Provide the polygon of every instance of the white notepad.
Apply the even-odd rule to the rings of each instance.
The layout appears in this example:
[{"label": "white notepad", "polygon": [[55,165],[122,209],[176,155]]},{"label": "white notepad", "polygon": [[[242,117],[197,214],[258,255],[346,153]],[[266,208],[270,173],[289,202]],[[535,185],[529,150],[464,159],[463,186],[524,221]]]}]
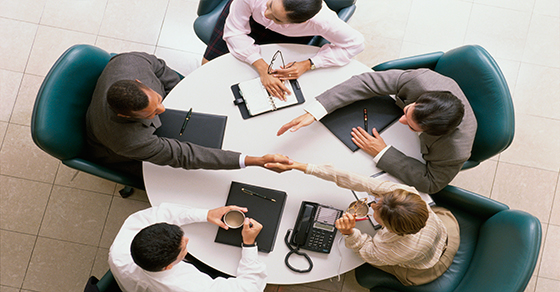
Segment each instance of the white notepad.
[{"label": "white notepad", "polygon": [[290,95],[286,94],[286,101],[283,101],[275,97],[270,96],[258,77],[258,78],[253,79],[239,83],[239,88],[250,116],[254,116],[265,112],[274,110],[299,103],[291,83],[288,81],[284,81],[284,84],[291,93]]}]

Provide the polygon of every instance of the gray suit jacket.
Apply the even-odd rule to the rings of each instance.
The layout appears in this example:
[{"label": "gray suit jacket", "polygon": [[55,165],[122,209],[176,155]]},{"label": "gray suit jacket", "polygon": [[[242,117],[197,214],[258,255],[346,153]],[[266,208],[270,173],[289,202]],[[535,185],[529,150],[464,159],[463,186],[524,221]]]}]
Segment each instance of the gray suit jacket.
[{"label": "gray suit jacket", "polygon": [[112,58],[104,70],[99,79],[86,115],[86,123],[88,138],[88,156],[102,164],[109,167],[141,176],[141,161],[148,161],[156,164],[189,169],[203,168],[210,169],[230,169],[239,168],[239,159],[240,153],[208,148],[189,143],[184,143],[174,139],[162,138],[154,135],[155,130],[162,124],[158,116],[150,120],[119,117],[108,105],[106,95],[108,88],[116,81],[125,79],[130,80],[138,79],[144,84],[158,93],[164,98],[169,92],[180,80],[178,74],[168,67],[164,61],[146,53],[135,52],[120,54]]},{"label": "gray suit jacket", "polygon": [[359,100],[381,95],[397,95],[397,104],[401,108],[416,101],[421,94],[427,91],[450,91],[462,101],[465,107],[465,114],[463,120],[456,130],[446,135],[440,136],[432,136],[424,133],[420,134],[421,152],[426,164],[407,156],[393,147],[389,148],[379,161],[377,166],[409,185],[413,186],[420,191],[432,194],[437,192],[446,186],[453,179],[470,156],[477,126],[476,118],[466,97],[456,82],[452,79],[427,69],[419,69],[417,70],[391,70],[379,72],[369,72],[357,75],[318,96],[317,99],[329,113],[339,108]]}]

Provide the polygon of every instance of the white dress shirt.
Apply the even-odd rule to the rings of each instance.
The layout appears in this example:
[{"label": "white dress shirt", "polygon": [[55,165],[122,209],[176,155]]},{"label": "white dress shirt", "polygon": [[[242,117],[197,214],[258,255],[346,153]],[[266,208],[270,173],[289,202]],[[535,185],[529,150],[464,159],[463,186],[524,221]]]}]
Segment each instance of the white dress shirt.
[{"label": "white dress shirt", "polygon": [[[187,291],[191,292],[226,291],[230,292],[237,291],[247,292],[252,291],[263,291],[266,285],[266,265],[258,259],[257,247],[242,248],[242,256],[237,271],[237,276],[228,279],[219,277],[215,279],[201,272],[191,264],[182,261],[168,270],[157,272],[151,272],[144,270],[135,264],[130,253],[131,242],[136,234],[142,229],[155,223],[164,222],[181,226],[197,222],[207,222],[208,210],[190,208],[185,206],[164,203],[159,206],[146,209],[133,214],[126,220],[116,237],[109,251],[109,266],[118,284],[123,291],[132,292],[140,292]],[[228,256],[225,254],[219,255],[219,249],[216,256]],[[206,228],[202,224],[200,228]]]},{"label": "white dress shirt", "polygon": [[356,55],[364,50],[364,36],[339,18],[336,13],[323,5],[322,9],[312,18],[302,23],[278,24],[264,16],[268,0],[234,0],[230,7],[230,11],[225,23],[223,37],[231,54],[241,61],[251,64],[262,58],[260,54],[260,47],[254,43],[254,39],[248,36],[251,31],[248,19],[252,16],[255,21],[268,29],[290,37],[313,36],[318,35],[323,37],[331,43],[323,45],[317,54],[311,58],[316,68],[346,65]]}]

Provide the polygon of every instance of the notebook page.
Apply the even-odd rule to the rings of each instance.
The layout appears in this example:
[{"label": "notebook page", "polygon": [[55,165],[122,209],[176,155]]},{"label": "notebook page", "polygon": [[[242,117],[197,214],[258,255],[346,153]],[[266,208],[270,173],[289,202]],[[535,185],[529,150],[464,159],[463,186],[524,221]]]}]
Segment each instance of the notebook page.
[{"label": "notebook page", "polygon": [[286,95],[287,101],[282,101],[275,97],[270,97],[268,93],[262,84],[259,78],[249,80],[239,83],[239,87],[245,102],[249,114],[253,116],[265,112],[280,108],[294,104],[298,102],[297,98],[289,81],[285,81],[284,84],[292,94]]}]

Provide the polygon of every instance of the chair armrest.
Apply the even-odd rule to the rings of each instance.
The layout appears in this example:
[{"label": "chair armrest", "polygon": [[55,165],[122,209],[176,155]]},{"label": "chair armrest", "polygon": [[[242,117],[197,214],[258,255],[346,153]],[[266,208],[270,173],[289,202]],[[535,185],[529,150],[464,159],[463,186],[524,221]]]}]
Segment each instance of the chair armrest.
[{"label": "chair armrest", "polygon": [[111,271],[109,269],[106,273],[99,281],[96,285],[100,292],[121,292],[121,290],[118,286],[118,285]]},{"label": "chair armrest", "polygon": [[[203,42],[208,45],[213,30],[216,25],[218,19],[225,6],[228,2],[227,0],[202,0],[199,4],[199,8],[198,13],[200,16],[196,18],[193,24],[193,28],[196,34],[199,38]],[[202,5],[205,5],[204,10],[207,13],[200,13]],[[203,4],[203,2],[211,2],[211,4]],[[209,7],[213,7],[213,9],[206,11]],[[208,5],[208,7],[205,6]]]},{"label": "chair armrest", "polygon": [[383,71],[393,69],[403,69],[401,70],[411,69],[428,68],[433,70],[435,67],[439,59],[444,53],[442,52],[434,52],[421,55],[402,58],[385,62],[377,65],[372,68],[375,71]]},{"label": "chair armrest", "polygon": [[197,15],[201,16],[209,13],[215,9],[219,4],[225,0],[200,0],[198,5],[197,14]]},{"label": "chair armrest", "polygon": [[507,205],[472,192],[453,186],[446,186],[442,191],[431,195],[436,204],[446,206],[452,206],[478,217],[482,219],[486,219],[491,217],[497,213],[509,209]]},{"label": "chair armrest", "polygon": [[461,282],[455,291],[487,291],[491,289],[495,291],[523,291],[527,285],[533,273],[537,261],[541,243],[542,230],[539,220],[531,214],[517,210],[506,210],[496,214],[484,223],[481,227],[478,241],[474,255],[468,270]]},{"label": "chair armrest", "polygon": [[356,9],[356,5],[351,5],[351,6],[341,9],[338,13],[338,17],[345,22],[349,22],[348,21],[353,15]]},{"label": "chair armrest", "polygon": [[116,182],[123,185],[133,187],[141,190],[145,190],[143,180],[137,178],[131,175],[125,174],[121,172],[118,172],[100,165],[91,162],[80,158],[74,158],[72,159],[62,160],[62,163],[70,167],[93,175],[104,178],[111,181]]}]

